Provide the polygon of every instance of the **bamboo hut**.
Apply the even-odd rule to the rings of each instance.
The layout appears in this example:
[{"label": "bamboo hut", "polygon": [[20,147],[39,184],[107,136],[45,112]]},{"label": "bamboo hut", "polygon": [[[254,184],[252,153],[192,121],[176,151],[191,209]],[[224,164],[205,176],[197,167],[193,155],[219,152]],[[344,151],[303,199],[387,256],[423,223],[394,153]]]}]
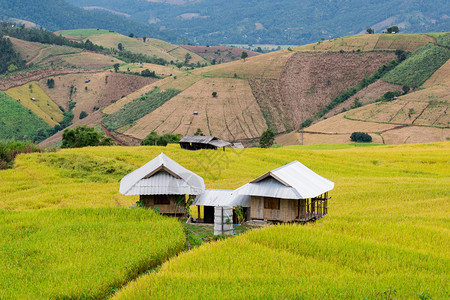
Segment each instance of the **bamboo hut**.
[{"label": "bamboo hut", "polygon": [[192,198],[202,193],[205,189],[205,185],[203,179],[196,174],[186,169],[171,159],[163,153],[161,154],[143,166],[122,178],[120,185],[120,192],[124,195],[140,195],[139,201],[147,208],[153,208],[163,214],[171,215],[184,214],[186,203],[186,197]]},{"label": "bamboo hut", "polygon": [[237,189],[234,193],[250,196],[250,213],[251,219],[258,220],[265,220],[279,222],[305,222],[318,219],[327,214],[328,192],[334,188],[333,182],[317,174],[299,162],[295,161],[271,171],[255,179],[249,183]]}]

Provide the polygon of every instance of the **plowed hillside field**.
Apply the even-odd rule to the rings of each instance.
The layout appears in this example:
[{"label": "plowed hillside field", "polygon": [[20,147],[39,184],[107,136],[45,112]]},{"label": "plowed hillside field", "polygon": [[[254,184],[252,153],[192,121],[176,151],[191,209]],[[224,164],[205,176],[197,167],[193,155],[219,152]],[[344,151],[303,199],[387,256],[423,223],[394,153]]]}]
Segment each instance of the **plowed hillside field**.
[{"label": "plowed hillside field", "polygon": [[[232,141],[246,138],[259,137],[267,127],[266,123],[247,81],[238,79],[213,78],[209,79],[203,79],[181,93],[150,114],[140,119],[135,126],[125,132],[125,134],[142,139],[154,130],[161,134],[171,132],[192,135],[199,128],[206,134],[217,136],[223,139]],[[213,91],[217,92],[217,97],[212,96]],[[194,111],[198,111],[198,115],[194,115]]]},{"label": "plowed hillside field", "polygon": [[235,73],[238,78],[258,78],[279,79],[285,65],[288,60],[295,52],[286,50],[283,50],[274,52],[249,58],[245,61],[241,60],[219,65],[212,66],[192,71],[195,74],[200,74],[206,77],[235,77]]},{"label": "plowed hillside field", "polygon": [[380,98],[387,92],[392,91],[402,91],[402,86],[389,83],[385,82],[385,81],[381,79],[361,90],[347,100],[342,103],[338,105],[327,113],[322,119],[330,117],[342,112],[343,110],[347,110],[351,109],[352,105],[354,104],[355,100],[359,101],[362,105],[366,105],[371,103]]},{"label": "plowed hillside field", "polygon": [[[321,121],[305,129],[303,136],[303,144],[315,143],[319,144],[342,143],[350,143],[350,134],[355,131],[367,132],[372,136],[374,143],[396,144],[409,143],[421,143],[446,141],[450,139],[450,119],[449,115],[450,87],[450,62],[447,62],[426,81],[422,89],[406,94],[393,101],[387,102],[378,102],[345,112]],[[302,134],[297,132],[277,137],[277,143],[284,145],[302,144]]]},{"label": "plowed hillside field", "polygon": [[30,42],[10,37],[8,37],[11,41],[16,51],[20,53],[22,59],[27,61],[28,62],[30,61],[37,56],[38,56],[41,50],[50,46],[35,42]]},{"label": "plowed hillside field", "polygon": [[123,63],[121,60],[105,55],[97,53],[86,52],[82,52],[82,53],[70,55],[58,56],[53,59],[56,61],[61,61],[71,66],[75,66],[80,68],[93,69],[98,69],[108,67],[113,65],[117,63]]},{"label": "plowed hillside field", "polygon": [[[89,37],[89,40],[96,44],[109,48],[113,48],[117,49],[120,42],[123,45],[124,49],[136,53],[141,53],[150,56],[155,55],[168,61],[184,61],[184,56],[188,51],[176,45],[153,39],[147,39],[145,43],[141,40],[135,38],[131,38],[117,33],[108,33],[106,34],[93,35]],[[189,52],[193,58],[189,62],[205,62],[204,59],[194,53]]]},{"label": "plowed hillside field", "polygon": [[[378,68],[394,58],[394,54],[385,52],[355,53],[306,53],[298,52],[291,57],[284,68],[280,81],[280,93],[292,114],[291,124],[295,129],[305,120],[312,117],[330,103],[333,98],[338,96],[345,90],[358,84],[363,78],[371,76]],[[273,103],[274,107],[279,104]]]},{"label": "plowed hillside field", "polygon": [[[75,74],[53,77],[55,81],[55,85],[54,89],[49,89],[46,83],[47,79],[42,79],[39,84],[44,90],[46,94],[50,96],[57,104],[62,106],[66,111],[71,100],[77,103],[73,111],[75,116],[74,121],[78,120],[80,112],[84,111],[90,114],[95,110],[94,107],[101,109],[129,94],[145,86],[157,81],[157,79],[132,75],[123,74],[111,72],[103,72],[94,74]],[[70,90],[73,85],[73,91],[70,96]],[[85,80],[91,80],[87,84]]]},{"label": "plowed hillside field", "polygon": [[225,46],[203,46],[183,45],[180,46],[188,50],[197,54],[210,62],[214,60],[217,64],[221,63],[225,63],[237,60],[239,60],[243,51],[247,52],[249,58],[262,54],[257,52],[246,50],[240,48]]},{"label": "plowed hillside field", "polygon": [[318,43],[310,44],[294,48],[295,51],[332,51],[336,52],[341,50],[346,51],[354,51],[393,50],[401,49],[407,51],[414,51],[429,42],[435,41],[432,37],[425,34],[374,34],[372,35],[361,35],[338,38],[319,42]]}]

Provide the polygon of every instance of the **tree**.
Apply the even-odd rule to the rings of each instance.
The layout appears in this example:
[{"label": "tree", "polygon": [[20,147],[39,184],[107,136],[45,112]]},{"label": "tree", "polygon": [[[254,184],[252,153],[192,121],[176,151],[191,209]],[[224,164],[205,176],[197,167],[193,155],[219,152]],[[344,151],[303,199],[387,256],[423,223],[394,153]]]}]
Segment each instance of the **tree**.
[{"label": "tree", "polygon": [[144,36],[143,39],[144,44],[145,43],[147,38],[147,37]]},{"label": "tree", "polygon": [[123,46],[123,44],[122,43],[118,43],[118,50],[121,51],[124,49]]},{"label": "tree", "polygon": [[193,57],[189,54],[191,53],[186,53],[184,57],[185,57],[185,62],[183,63],[188,64],[189,62],[189,60]]},{"label": "tree", "polygon": [[95,130],[95,128],[84,125],[82,126],[78,126],[74,129],[68,129],[64,130],[62,137],[62,144],[61,148],[77,148],[89,146],[110,145],[114,145],[112,139],[103,135]]},{"label": "tree", "polygon": [[248,56],[248,53],[245,51],[244,50],[241,54],[241,59],[243,59],[245,63],[245,60]]},{"label": "tree", "polygon": [[197,130],[194,134],[194,136],[204,136],[204,135],[201,129],[199,128],[197,128]]},{"label": "tree", "polygon": [[259,141],[261,149],[262,148],[270,148],[273,144],[275,139],[275,135],[272,129],[268,128],[267,130],[263,132],[262,136],[260,137],[260,141]]},{"label": "tree", "polygon": [[79,116],[79,119],[82,119],[88,116],[89,115],[85,112],[87,111],[82,111]]},{"label": "tree", "polygon": [[351,140],[355,142],[372,142],[372,138],[369,134],[362,132],[353,132],[350,137]]},{"label": "tree", "polygon": [[119,70],[120,65],[121,64],[117,63],[113,65],[115,73],[116,71],[116,74]]},{"label": "tree", "polygon": [[167,146],[167,144],[172,143],[178,143],[182,137],[182,135],[181,134],[177,134],[169,133],[159,136],[155,131],[152,131],[141,143],[141,145],[160,146]]},{"label": "tree", "polygon": [[386,30],[387,33],[398,33],[400,31],[398,27],[399,26],[391,26],[390,28],[389,26]]},{"label": "tree", "polygon": [[47,79],[47,85],[49,89],[53,89],[55,84],[55,82],[53,78],[49,79]]},{"label": "tree", "polygon": [[261,53],[263,52],[262,48],[260,47],[261,46],[257,47],[255,51]]},{"label": "tree", "polygon": [[131,33],[130,32],[129,37],[133,38],[134,37],[134,33]]},{"label": "tree", "polygon": [[216,98],[217,96],[217,92],[213,91],[215,92],[212,92],[212,97]]},{"label": "tree", "polygon": [[375,32],[375,30],[371,28],[367,28],[366,31],[368,34],[374,34]]}]

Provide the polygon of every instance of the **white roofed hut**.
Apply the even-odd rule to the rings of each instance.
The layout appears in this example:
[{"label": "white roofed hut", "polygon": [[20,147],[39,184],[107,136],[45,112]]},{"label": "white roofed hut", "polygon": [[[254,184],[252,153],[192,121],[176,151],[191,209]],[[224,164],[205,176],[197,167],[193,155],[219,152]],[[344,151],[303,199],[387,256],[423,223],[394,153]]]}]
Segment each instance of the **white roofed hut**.
[{"label": "white roofed hut", "polygon": [[216,137],[212,136],[185,136],[184,138],[179,141],[180,145],[182,149],[190,150],[211,149],[217,150],[217,148],[222,148],[225,152],[225,147],[227,147],[231,145],[231,143],[222,140]]},{"label": "white roofed hut", "polygon": [[240,195],[247,195],[251,197],[250,211],[251,219],[258,220],[265,220],[279,222],[303,222],[313,221],[322,217],[327,214],[328,192],[334,188],[333,182],[317,174],[299,162],[295,161],[271,171],[259,177],[238,189],[234,192]]},{"label": "white roofed hut", "polygon": [[[193,204],[197,205],[198,211],[198,217],[197,222],[210,223],[214,223],[214,211],[215,207],[233,207],[242,206],[243,210],[244,216],[248,216],[247,212],[250,205],[250,196],[246,195],[240,195],[236,193],[232,190],[210,189],[206,189],[202,194],[197,197]],[[201,216],[200,206],[204,206],[203,213],[203,219]],[[237,223],[237,219],[234,213],[234,222]]]},{"label": "white roofed hut", "polygon": [[140,201],[145,207],[157,210],[162,214],[173,215],[185,214],[186,198],[186,194],[191,198],[204,192],[205,186],[203,178],[185,168],[162,153],[143,166],[127,175],[120,181],[120,192],[124,195],[140,195]]}]

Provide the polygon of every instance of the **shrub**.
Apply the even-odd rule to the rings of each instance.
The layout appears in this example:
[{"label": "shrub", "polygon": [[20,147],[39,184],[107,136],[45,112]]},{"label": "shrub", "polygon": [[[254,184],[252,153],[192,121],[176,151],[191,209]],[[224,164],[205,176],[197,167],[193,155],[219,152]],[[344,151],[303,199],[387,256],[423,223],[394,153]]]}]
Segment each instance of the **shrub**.
[{"label": "shrub", "polygon": [[372,138],[369,134],[362,132],[353,132],[350,137],[351,140],[355,142],[372,142]]},{"label": "shrub", "polygon": [[18,154],[23,153],[42,152],[42,149],[35,145],[34,143],[26,141],[24,142],[10,140],[12,141],[3,141],[5,142],[0,141],[0,169],[12,168],[13,163],[15,158]]},{"label": "shrub", "polygon": [[181,134],[177,134],[169,133],[159,136],[155,131],[152,131],[141,143],[141,145],[165,146],[170,143],[178,143],[182,137],[182,135]]},{"label": "shrub", "polygon": [[300,126],[300,129],[302,129],[307,127],[311,125],[313,121],[312,119],[306,119],[308,120],[303,121]]},{"label": "shrub", "polygon": [[213,91],[215,92],[212,92],[212,97],[217,97],[217,92]]},{"label": "shrub", "polygon": [[74,129],[68,129],[64,130],[62,137],[62,144],[61,148],[77,148],[89,146],[112,145],[114,143],[111,138],[103,136],[103,135],[95,130],[95,128],[84,125],[82,126],[78,126]]},{"label": "shrub", "polygon": [[82,111],[79,116],[79,119],[82,119],[88,116],[88,114],[84,111]]},{"label": "shrub", "polygon": [[265,130],[260,138],[260,139],[259,143],[261,148],[269,148],[273,145],[275,137],[275,135],[272,129],[268,128],[266,131]]}]

